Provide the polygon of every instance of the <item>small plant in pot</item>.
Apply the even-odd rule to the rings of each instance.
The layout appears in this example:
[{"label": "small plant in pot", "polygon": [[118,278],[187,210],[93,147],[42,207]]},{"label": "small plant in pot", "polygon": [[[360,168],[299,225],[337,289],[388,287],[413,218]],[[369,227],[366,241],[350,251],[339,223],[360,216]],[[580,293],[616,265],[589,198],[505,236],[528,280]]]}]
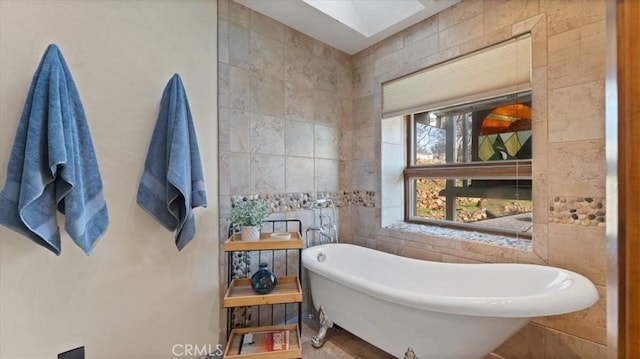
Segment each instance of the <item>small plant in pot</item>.
[{"label": "small plant in pot", "polygon": [[269,214],[267,207],[262,202],[247,200],[243,200],[233,204],[230,212],[229,219],[235,232],[241,232],[241,240],[259,240],[260,236],[260,229]]}]

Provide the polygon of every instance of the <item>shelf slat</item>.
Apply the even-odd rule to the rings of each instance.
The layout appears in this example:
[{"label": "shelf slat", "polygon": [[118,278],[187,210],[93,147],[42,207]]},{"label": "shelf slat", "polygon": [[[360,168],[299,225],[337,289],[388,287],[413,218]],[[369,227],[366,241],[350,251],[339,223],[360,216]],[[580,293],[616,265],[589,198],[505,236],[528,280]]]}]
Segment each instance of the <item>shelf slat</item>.
[{"label": "shelf slat", "polygon": [[[301,338],[300,337],[298,327],[296,324],[291,324],[287,325],[281,325],[246,328],[241,328],[233,329],[228,340],[223,357],[230,359],[252,359],[256,358],[271,359],[297,359],[302,358]],[[243,334],[254,332],[271,331],[275,331],[278,330],[289,330],[289,350],[285,350],[277,351],[242,355],[238,354],[241,340]]]},{"label": "shelf slat", "polygon": [[270,250],[295,249],[299,249],[303,248],[303,243],[299,232],[286,232],[291,234],[291,239],[271,239],[270,236],[273,233],[261,233],[261,239],[257,241],[244,241],[240,240],[240,235],[238,232],[225,241],[223,248],[225,252],[236,251],[247,251]]},{"label": "shelf slat", "polygon": [[247,278],[238,279],[234,279],[226,292],[223,302],[225,308],[233,307],[276,304],[302,302],[302,291],[300,282],[297,276],[286,276],[277,278],[277,283],[274,289],[268,294],[258,294],[254,292],[251,286],[251,280]]}]

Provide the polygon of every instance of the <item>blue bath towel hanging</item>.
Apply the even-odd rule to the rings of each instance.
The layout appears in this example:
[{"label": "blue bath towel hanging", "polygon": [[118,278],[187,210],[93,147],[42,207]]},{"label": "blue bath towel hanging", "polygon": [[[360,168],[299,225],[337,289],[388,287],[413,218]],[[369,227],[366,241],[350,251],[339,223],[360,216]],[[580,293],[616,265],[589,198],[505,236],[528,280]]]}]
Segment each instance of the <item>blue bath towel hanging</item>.
[{"label": "blue bath towel hanging", "polygon": [[206,206],[206,197],[203,174],[197,141],[186,93],[179,74],[174,74],[165,88],[161,99],[159,115],[152,136],[148,151],[143,174],[138,188],[137,199],[138,204],[169,230],[176,233],[175,243],[179,251],[195,236],[195,220],[192,208]]},{"label": "blue bath towel hanging", "polygon": [[108,225],[108,214],[102,191],[102,184],[87,121],[79,95],[67,65],[58,47],[52,43],[47,49],[34,75],[18,127],[8,166],[5,186],[0,195],[0,223],[24,235],[58,255],[61,251],[60,235],[56,219],[56,208],[65,215],[65,229],[72,239],[87,255],[92,252],[96,241],[105,231]]}]

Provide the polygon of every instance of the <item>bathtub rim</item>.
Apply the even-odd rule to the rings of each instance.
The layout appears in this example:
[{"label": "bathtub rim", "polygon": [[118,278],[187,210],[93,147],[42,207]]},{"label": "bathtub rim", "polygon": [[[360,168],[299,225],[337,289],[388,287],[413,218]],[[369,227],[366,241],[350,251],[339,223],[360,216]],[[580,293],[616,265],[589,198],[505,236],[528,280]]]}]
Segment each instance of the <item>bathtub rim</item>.
[{"label": "bathtub rim", "polygon": [[391,290],[386,286],[367,279],[358,278],[353,275],[341,272],[334,268],[324,265],[315,258],[320,251],[331,247],[348,246],[358,250],[371,251],[408,260],[423,261],[418,259],[400,256],[366,247],[343,243],[317,245],[303,250],[302,259],[303,266],[316,274],[382,300],[418,309],[434,311],[443,313],[476,316],[515,318],[530,318],[570,313],[588,308],[599,301],[599,295],[594,285],[589,279],[578,273],[557,267],[532,264],[512,263],[482,263],[478,264],[460,263],[452,263],[425,261],[450,266],[461,266],[466,267],[479,265],[484,266],[510,266],[529,267],[546,271],[557,271],[568,275],[573,281],[570,287],[565,289],[538,294],[509,297],[485,297],[429,295],[395,288]]}]

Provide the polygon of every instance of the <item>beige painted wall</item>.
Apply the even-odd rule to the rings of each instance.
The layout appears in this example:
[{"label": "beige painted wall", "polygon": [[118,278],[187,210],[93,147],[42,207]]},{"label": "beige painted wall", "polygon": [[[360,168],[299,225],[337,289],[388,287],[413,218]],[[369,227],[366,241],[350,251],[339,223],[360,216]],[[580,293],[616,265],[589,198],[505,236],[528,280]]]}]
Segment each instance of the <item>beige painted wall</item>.
[{"label": "beige painted wall", "polygon": [[[0,358],[54,358],[57,353],[82,345],[86,346],[87,358],[171,358],[173,344],[216,345],[219,337],[218,258],[217,99],[217,10],[215,1],[21,1],[1,0],[0,5],[0,179],[4,185],[7,163],[17,125],[32,76],[47,45],[57,42],[67,60],[85,106],[101,172],[111,220],[108,231],[100,240],[92,256],[86,256],[64,233],[62,255],[57,257],[24,237],[1,226],[0,231]],[[165,230],[135,203],[136,192],[163,88],[175,71],[181,74],[189,98],[202,156],[209,204],[206,209],[196,209],[197,237],[180,253],[175,248],[173,234]]]}]

